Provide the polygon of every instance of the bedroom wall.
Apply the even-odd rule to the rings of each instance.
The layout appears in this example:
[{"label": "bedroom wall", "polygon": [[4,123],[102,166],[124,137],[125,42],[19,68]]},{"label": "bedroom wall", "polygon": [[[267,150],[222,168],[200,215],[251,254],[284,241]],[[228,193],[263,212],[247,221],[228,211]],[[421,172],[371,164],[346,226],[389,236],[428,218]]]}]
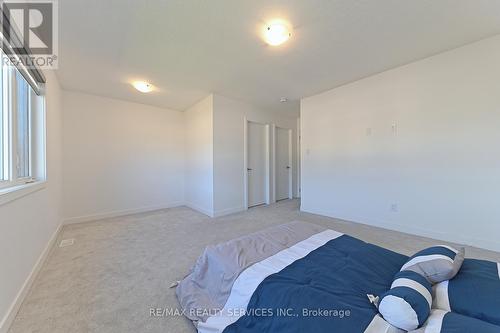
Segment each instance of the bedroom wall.
[{"label": "bedroom wall", "polygon": [[500,251],[500,204],[500,155],[498,149],[500,135],[500,35],[392,70],[359,81],[318,95],[303,99],[301,104],[302,142],[302,211],[310,212],[446,240],[464,243]]},{"label": "bedroom wall", "polygon": [[181,112],[108,98],[74,92],[65,91],[63,95],[64,109],[64,215],[66,223],[71,223],[180,205],[184,202],[184,120]]},{"label": "bedroom wall", "polygon": [[297,114],[286,114],[262,110],[252,105],[233,99],[218,95],[214,95],[214,176],[214,205],[215,215],[219,216],[243,210],[245,206],[244,197],[244,181],[246,174],[244,167],[244,117],[251,121],[272,124],[285,128],[292,129],[293,134],[293,182],[294,196],[297,196],[297,139]]},{"label": "bedroom wall", "polygon": [[214,149],[213,140],[213,95],[210,95],[185,111],[184,117],[185,121],[186,153],[185,186],[185,199],[186,205],[207,215],[213,216],[214,212],[214,196],[213,192],[214,184],[213,174],[214,176],[213,153]]},{"label": "bedroom wall", "polygon": [[6,332],[29,288],[30,284],[39,268],[39,264],[47,254],[61,224],[61,207],[62,121],[61,93],[58,81],[53,72],[46,71],[45,74],[47,78],[46,89],[46,145],[47,181],[42,189],[0,206],[0,333]]}]

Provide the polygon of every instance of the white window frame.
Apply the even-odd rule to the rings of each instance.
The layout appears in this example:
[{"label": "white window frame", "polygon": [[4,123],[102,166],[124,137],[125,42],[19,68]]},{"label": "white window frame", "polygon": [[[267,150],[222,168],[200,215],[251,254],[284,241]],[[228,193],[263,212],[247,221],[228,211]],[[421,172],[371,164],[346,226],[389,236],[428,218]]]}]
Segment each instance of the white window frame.
[{"label": "white window frame", "polygon": [[[2,95],[2,111],[0,115],[3,119],[2,123],[3,129],[3,174],[0,180],[0,205],[18,198],[27,194],[45,187],[45,162],[46,158],[45,141],[45,97],[41,100],[36,112],[43,112],[42,116],[37,116],[36,119],[41,124],[33,124],[33,114],[34,110],[33,99],[33,93],[31,86],[28,90],[28,134],[29,150],[28,154],[29,164],[29,177],[18,177],[19,161],[17,146],[17,113],[15,109],[17,106],[17,95],[16,68],[3,65],[3,73],[0,87]],[[33,134],[35,125],[39,133]],[[35,158],[40,159],[40,155],[42,160],[34,162]],[[39,170],[34,170],[35,167]]]}]

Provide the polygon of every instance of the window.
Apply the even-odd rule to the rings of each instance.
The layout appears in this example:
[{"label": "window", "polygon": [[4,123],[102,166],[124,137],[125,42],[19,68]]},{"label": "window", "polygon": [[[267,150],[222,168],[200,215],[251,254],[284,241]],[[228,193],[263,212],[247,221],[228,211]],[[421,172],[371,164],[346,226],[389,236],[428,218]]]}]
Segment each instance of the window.
[{"label": "window", "polygon": [[44,118],[41,114],[43,110],[43,97],[37,95],[17,68],[4,64],[0,68],[0,168],[0,194],[3,189],[19,186],[45,179],[44,142],[44,131],[40,124]]},{"label": "window", "polygon": [[[4,173],[4,123],[3,102],[3,95],[4,94],[0,93],[0,187],[5,180]],[[0,66],[0,92],[4,91],[3,90],[3,66]]]},{"label": "window", "polygon": [[16,135],[17,139],[16,146],[17,157],[16,166],[17,178],[27,178],[31,177],[30,162],[30,98],[29,89],[31,89],[18,71],[15,71],[16,79],[16,96],[14,108],[14,112],[16,113]]}]

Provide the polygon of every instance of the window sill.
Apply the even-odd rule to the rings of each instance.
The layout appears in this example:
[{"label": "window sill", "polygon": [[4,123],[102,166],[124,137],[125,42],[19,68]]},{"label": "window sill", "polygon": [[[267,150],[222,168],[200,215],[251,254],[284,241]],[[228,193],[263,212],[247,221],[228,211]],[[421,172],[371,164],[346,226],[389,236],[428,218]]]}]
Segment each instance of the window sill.
[{"label": "window sill", "polygon": [[28,195],[35,192],[42,190],[46,187],[46,181],[38,181],[34,183],[20,185],[2,189],[0,189],[0,206]]}]

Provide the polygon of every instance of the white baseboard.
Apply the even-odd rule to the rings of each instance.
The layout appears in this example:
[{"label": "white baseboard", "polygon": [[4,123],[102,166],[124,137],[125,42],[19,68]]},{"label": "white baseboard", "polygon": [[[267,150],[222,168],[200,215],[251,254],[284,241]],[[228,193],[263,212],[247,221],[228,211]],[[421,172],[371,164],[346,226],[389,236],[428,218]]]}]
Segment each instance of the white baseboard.
[{"label": "white baseboard", "polygon": [[48,243],[39,257],[33,268],[17,295],[6,314],[0,323],[0,333],[7,333],[15,318],[24,300],[28,293],[40,270],[47,258],[58,237],[62,227],[61,223],[51,237]]},{"label": "white baseboard", "polygon": [[343,220],[372,226],[419,236],[459,244],[466,245],[493,251],[500,252],[500,243],[492,240],[475,238],[467,235],[451,231],[447,232],[443,232],[415,226],[412,226],[389,222],[361,216],[342,216],[342,214],[335,214],[331,212],[319,210],[301,206],[300,210],[304,212],[321,215]]},{"label": "white baseboard", "polygon": [[208,216],[213,218],[218,217],[220,217],[240,212],[245,211],[245,207],[241,206],[226,209],[215,211],[208,210],[192,203],[188,202],[187,201],[184,205],[190,208]]},{"label": "white baseboard", "polygon": [[185,202],[183,205],[188,207],[201,213],[206,215],[210,217],[214,217],[215,215],[214,211],[212,210],[208,210],[190,202]]},{"label": "white baseboard", "polygon": [[471,237],[464,234],[449,232],[444,232],[411,226],[393,223],[381,222],[383,223],[371,224],[371,225],[415,235],[453,243],[465,245],[493,251],[500,252],[500,243],[490,240]]},{"label": "white baseboard", "polygon": [[93,214],[82,216],[68,218],[64,219],[64,225],[71,224],[80,223],[94,221],[111,218],[135,214],[164,209],[182,206],[186,206],[210,217],[219,217],[243,211],[246,209],[243,207],[237,207],[216,211],[215,212],[201,207],[192,203],[179,201],[162,205],[144,207],[132,209]]},{"label": "white baseboard", "polygon": [[214,217],[220,217],[232,214],[241,212],[246,210],[245,207],[241,206],[237,206],[239,207],[235,207],[227,209],[219,210],[214,212]]},{"label": "white baseboard", "polygon": [[177,202],[173,202],[160,205],[149,206],[131,209],[92,214],[88,215],[68,218],[64,219],[64,224],[72,224],[99,220],[135,214],[147,212],[164,209],[183,206],[185,202],[179,201]]}]

